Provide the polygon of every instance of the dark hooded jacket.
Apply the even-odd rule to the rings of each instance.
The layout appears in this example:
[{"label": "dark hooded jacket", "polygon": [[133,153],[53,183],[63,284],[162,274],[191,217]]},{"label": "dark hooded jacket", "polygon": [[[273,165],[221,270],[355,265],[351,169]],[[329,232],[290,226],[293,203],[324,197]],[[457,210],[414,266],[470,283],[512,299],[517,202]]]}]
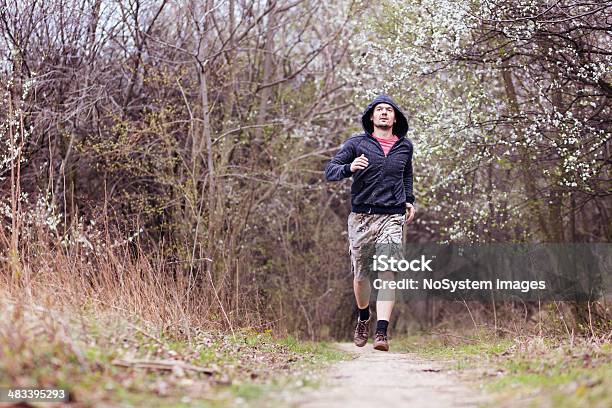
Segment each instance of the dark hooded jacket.
[{"label": "dark hooded jacket", "polygon": [[[398,106],[389,96],[379,95],[365,109],[362,116],[362,125],[365,132],[347,139],[341,146],[339,150],[325,168],[325,176],[328,181],[337,181],[352,176],[353,180],[351,188],[351,201],[352,211],[358,213],[393,214],[404,214],[406,210],[406,203],[414,203],[412,158],[413,150],[412,142],[407,138],[408,124],[406,117]],[[380,144],[373,136],[373,125],[370,116],[375,106],[381,103],[386,103],[394,107],[396,122],[393,127],[393,132],[399,139],[392,147],[386,157]],[[363,154],[368,158],[368,166],[364,169],[351,173],[350,166],[353,160]]]}]

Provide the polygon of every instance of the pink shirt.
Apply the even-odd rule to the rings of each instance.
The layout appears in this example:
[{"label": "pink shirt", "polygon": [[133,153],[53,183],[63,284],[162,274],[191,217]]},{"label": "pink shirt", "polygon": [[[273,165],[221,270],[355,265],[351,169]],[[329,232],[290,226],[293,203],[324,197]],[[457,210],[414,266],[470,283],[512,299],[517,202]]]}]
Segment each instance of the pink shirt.
[{"label": "pink shirt", "polygon": [[392,147],[399,138],[398,137],[394,135],[389,139],[385,139],[377,137],[373,135],[380,144],[382,148],[385,155],[386,156]]}]

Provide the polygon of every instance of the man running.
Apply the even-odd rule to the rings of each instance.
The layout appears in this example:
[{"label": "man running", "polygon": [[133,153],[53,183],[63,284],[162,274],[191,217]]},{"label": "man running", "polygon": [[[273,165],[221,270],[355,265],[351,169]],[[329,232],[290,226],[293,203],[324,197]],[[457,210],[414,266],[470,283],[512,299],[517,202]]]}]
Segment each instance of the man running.
[{"label": "man running", "polygon": [[[389,96],[379,95],[367,107],[362,116],[362,125],[365,132],[350,138],[343,143],[340,149],[326,167],[325,176],[328,181],[338,181],[352,176],[351,197],[352,210],[348,218],[349,249],[354,277],[353,284],[359,315],[354,335],[355,346],[364,347],[369,337],[371,283],[361,259],[364,244],[402,244],[403,223],[410,224],[415,215],[413,188],[413,171],[412,164],[413,144],[405,136],[408,130],[408,123],[406,117],[395,102]],[[374,345],[375,349],[385,351],[389,349],[387,330],[394,303],[394,291],[381,300],[380,291],[376,306],[377,321]],[[393,280],[393,272],[387,271],[377,275],[384,280]],[[406,219],[406,209],[410,212]]]}]

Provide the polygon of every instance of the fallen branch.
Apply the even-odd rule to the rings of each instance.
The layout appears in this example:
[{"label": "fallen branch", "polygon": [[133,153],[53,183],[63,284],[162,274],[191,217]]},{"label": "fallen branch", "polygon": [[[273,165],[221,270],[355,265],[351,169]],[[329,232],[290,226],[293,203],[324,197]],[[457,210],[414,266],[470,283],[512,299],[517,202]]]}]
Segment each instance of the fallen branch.
[{"label": "fallen branch", "polygon": [[193,371],[210,375],[214,374],[216,372],[211,369],[199,366],[192,365],[179,360],[148,360],[136,359],[132,360],[116,359],[111,362],[114,365],[126,367],[140,368],[156,370],[160,370],[175,371],[179,370],[188,371]]}]

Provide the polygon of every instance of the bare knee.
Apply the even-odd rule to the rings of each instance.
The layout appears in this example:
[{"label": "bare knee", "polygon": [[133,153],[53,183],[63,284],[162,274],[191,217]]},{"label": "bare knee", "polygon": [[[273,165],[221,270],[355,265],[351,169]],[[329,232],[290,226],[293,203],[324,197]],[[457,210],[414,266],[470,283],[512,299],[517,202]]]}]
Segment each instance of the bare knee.
[{"label": "bare knee", "polygon": [[370,284],[368,276],[362,275],[355,275],[354,278],[354,283],[361,286],[369,285]]}]

